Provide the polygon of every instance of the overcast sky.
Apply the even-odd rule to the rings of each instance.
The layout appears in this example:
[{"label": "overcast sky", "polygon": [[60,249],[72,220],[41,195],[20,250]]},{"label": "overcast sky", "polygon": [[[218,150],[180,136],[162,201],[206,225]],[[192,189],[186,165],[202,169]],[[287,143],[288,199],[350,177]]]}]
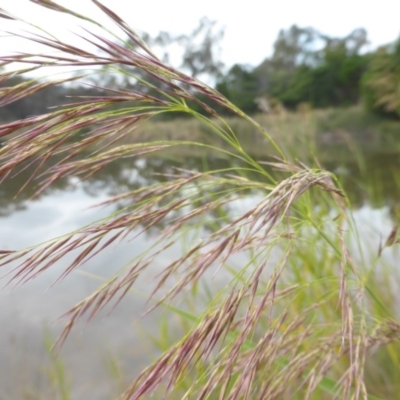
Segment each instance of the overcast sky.
[{"label": "overcast sky", "polygon": [[[367,1],[363,0],[340,0],[330,1],[312,0],[270,1],[250,0],[235,2],[224,0],[202,0],[198,1],[178,0],[103,0],[102,2],[126,20],[134,29],[155,35],[161,30],[178,34],[191,32],[197,25],[202,16],[206,16],[213,20],[217,20],[220,26],[225,28],[225,36],[223,40],[221,58],[228,66],[237,62],[256,65],[272,53],[272,45],[280,29],[289,27],[293,24],[303,27],[311,26],[329,35],[336,36],[345,36],[355,28],[362,27],[367,29],[372,48],[395,40],[400,35],[400,0]],[[72,19],[64,18],[61,14],[45,10],[27,0],[0,0],[0,7],[21,16],[56,32],[62,29],[76,30]],[[93,4],[90,0],[64,0],[57,2],[103,22],[107,20]],[[16,42],[9,39],[3,40],[0,49],[1,54],[17,48]],[[16,24],[0,19],[0,30],[15,29]]]}]

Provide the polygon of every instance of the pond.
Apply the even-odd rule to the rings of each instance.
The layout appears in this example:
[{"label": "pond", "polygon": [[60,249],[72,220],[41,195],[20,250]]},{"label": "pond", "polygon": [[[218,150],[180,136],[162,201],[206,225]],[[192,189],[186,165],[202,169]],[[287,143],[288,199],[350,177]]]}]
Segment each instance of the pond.
[{"label": "pond", "polygon": [[[103,279],[110,276],[142,251],[157,236],[157,226],[145,234],[106,249],[101,255],[90,260],[63,280],[53,285],[67,264],[68,259],[62,260],[38,278],[19,286],[7,285],[0,292],[0,385],[3,398],[11,399],[32,398],[45,398],[55,365],[66,364],[65,380],[72,383],[71,399],[107,399],[131,379],[156,353],[148,339],[149,334],[156,335],[161,311],[157,311],[142,319],[141,315],[146,308],[147,295],[151,291],[152,274],[182,252],[182,246],[178,243],[167,250],[141,278],[140,293],[129,294],[111,314],[101,313],[88,323],[81,323],[72,331],[61,352],[58,361],[52,360],[46,348],[46,338],[56,339],[64,323],[58,318],[76,303],[96,289]],[[189,170],[201,170],[206,162],[210,169],[223,169],[229,166],[230,160],[202,157],[174,161],[158,158],[127,160],[117,160],[85,182],[75,178],[59,181],[32,200],[33,188],[31,184],[17,195],[19,189],[29,176],[28,170],[0,184],[0,250],[18,249],[48,240],[79,228],[106,216],[119,206],[91,207],[113,196],[163,179],[177,167]],[[400,218],[400,157],[396,151],[389,153],[371,152],[362,154],[362,164],[354,154],[343,149],[330,147],[321,150],[321,163],[328,169],[336,173],[351,201],[353,218],[363,235],[363,245],[377,251],[380,239],[385,238]],[[260,199],[250,192],[248,198],[243,198],[233,207],[244,208]],[[386,261],[395,264],[397,250],[385,252]],[[6,277],[2,279],[4,285],[8,282]]]}]

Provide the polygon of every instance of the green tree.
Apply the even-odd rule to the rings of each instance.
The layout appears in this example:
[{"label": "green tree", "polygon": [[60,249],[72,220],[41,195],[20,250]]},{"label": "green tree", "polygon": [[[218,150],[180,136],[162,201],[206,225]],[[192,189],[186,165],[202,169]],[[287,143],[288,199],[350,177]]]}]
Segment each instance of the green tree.
[{"label": "green tree", "polygon": [[400,116],[400,37],[395,43],[379,48],[377,52],[373,55],[370,63],[363,79],[363,98],[368,109],[374,112],[399,118]]},{"label": "green tree", "polygon": [[255,71],[258,77],[259,86],[262,91],[266,92],[275,97],[280,97],[286,91],[291,89],[298,67],[304,65],[311,65],[316,63],[315,57],[318,56],[314,50],[315,44],[319,36],[318,32],[311,28],[301,28],[294,25],[287,30],[280,31],[274,45],[274,49],[272,57],[266,60],[257,67]]},{"label": "green tree", "polygon": [[249,66],[235,64],[222,79],[220,79],[215,88],[242,110],[247,113],[253,113],[257,111],[257,106],[255,102],[255,99],[258,93],[258,86],[257,77],[253,69]]},{"label": "green tree", "polygon": [[356,103],[360,95],[360,81],[369,57],[360,54],[367,41],[367,32],[363,29],[356,29],[344,38],[332,38],[322,34],[310,28],[300,28],[293,26],[287,31],[281,31],[274,46],[274,53],[271,59],[265,61],[257,70],[260,85],[271,95],[279,100],[287,107],[292,108],[303,102],[308,102],[315,107],[344,106]]},{"label": "green tree", "polygon": [[327,49],[323,64],[314,69],[310,70],[308,93],[308,101],[315,107],[346,106],[357,103],[360,96],[360,82],[367,63],[367,57],[356,54],[349,55],[346,50],[344,43],[343,45],[335,49]]}]

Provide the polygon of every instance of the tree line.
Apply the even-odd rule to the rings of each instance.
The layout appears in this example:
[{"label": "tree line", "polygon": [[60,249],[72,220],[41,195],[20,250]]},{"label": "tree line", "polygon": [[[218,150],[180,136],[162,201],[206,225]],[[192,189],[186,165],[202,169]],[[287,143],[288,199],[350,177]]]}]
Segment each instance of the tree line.
[{"label": "tree line", "polygon": [[223,76],[219,78],[216,88],[244,111],[250,113],[257,112],[257,106],[253,99],[264,95],[272,105],[280,102],[285,108],[293,110],[303,104],[316,108],[337,107],[344,107],[363,102],[369,111],[394,117],[400,118],[400,40],[371,52],[365,51],[368,42],[366,29],[356,29],[344,38],[331,38],[311,28],[300,28],[294,25],[287,30],[281,30],[275,43],[273,54],[258,66],[254,67],[236,64]]},{"label": "tree line", "polygon": [[[252,114],[279,106],[293,111],[304,105],[312,108],[345,107],[362,102],[369,111],[390,117],[400,118],[400,38],[389,44],[372,51],[367,51],[368,40],[366,29],[359,28],[342,38],[328,36],[312,28],[302,28],[294,25],[288,29],[280,31],[274,45],[272,55],[257,66],[235,64],[226,71],[218,56],[219,43],[223,36],[223,30],[215,30],[215,22],[203,17],[196,29],[188,35],[173,36],[164,32],[153,38],[145,34],[145,40],[152,46],[157,46],[163,50],[163,61],[169,60],[169,46],[178,44],[182,48],[181,67],[194,77],[205,77],[212,78],[215,88],[246,113]],[[45,89],[38,93],[0,108],[0,119],[4,121],[44,113],[48,108],[70,102],[72,97],[78,95],[99,95],[99,90],[88,87],[58,86]],[[151,82],[152,77],[139,70],[132,70],[121,80],[116,81],[112,75],[102,74],[96,84],[107,87],[121,86],[141,91],[148,90],[150,95],[155,89],[144,88],[140,79],[145,79]],[[18,76],[1,83],[0,87],[10,86],[24,83],[23,79]],[[197,111],[204,112],[200,105],[191,104]],[[214,106],[219,112],[224,113],[224,109]],[[207,103],[209,99],[198,98]]]}]

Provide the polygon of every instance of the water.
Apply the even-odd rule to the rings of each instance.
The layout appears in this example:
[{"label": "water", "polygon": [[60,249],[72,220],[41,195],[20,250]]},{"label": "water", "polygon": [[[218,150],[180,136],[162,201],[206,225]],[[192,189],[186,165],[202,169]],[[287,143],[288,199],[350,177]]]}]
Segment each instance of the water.
[{"label": "water", "polygon": [[[135,257],[154,239],[157,232],[157,227],[132,241],[112,246],[61,282],[51,287],[67,264],[68,259],[63,260],[38,278],[16,288],[7,285],[0,293],[0,377],[1,399],[51,398],[49,373],[54,369],[44,344],[47,331],[54,339],[63,327],[63,321],[58,318],[77,302],[94,291],[101,282]],[[213,169],[230,167],[228,160],[190,158],[179,162],[166,161],[160,159],[120,160],[87,181],[81,182],[76,178],[61,181],[30,201],[34,189],[32,185],[15,198],[16,193],[28,176],[28,170],[0,185],[0,248],[4,250],[23,248],[75,230],[107,215],[116,207],[96,208],[90,207],[110,197],[167,178],[159,174],[172,172],[174,166],[194,170],[201,170],[205,164]],[[178,243],[167,250],[162,258],[156,259],[152,268],[140,278],[140,295],[129,294],[117,309],[110,315],[102,313],[88,324],[80,323],[72,332],[61,353],[61,359],[67,367],[66,380],[72,382],[72,399],[108,399],[142,367],[156,355],[147,338],[149,332],[156,335],[161,311],[157,311],[144,319],[139,319],[146,306],[146,294],[150,293],[153,271],[159,271],[183,250]],[[400,210],[399,181],[400,164],[398,154],[366,153],[360,172],[360,165],[350,152],[339,160],[328,156],[323,164],[338,175],[353,205],[355,221],[363,233],[363,247],[378,249],[379,237],[385,237],[399,220]],[[253,193],[233,205],[237,212],[258,200]],[[397,252],[389,252],[384,256],[393,263]],[[124,372],[115,375],[114,361]]]}]

